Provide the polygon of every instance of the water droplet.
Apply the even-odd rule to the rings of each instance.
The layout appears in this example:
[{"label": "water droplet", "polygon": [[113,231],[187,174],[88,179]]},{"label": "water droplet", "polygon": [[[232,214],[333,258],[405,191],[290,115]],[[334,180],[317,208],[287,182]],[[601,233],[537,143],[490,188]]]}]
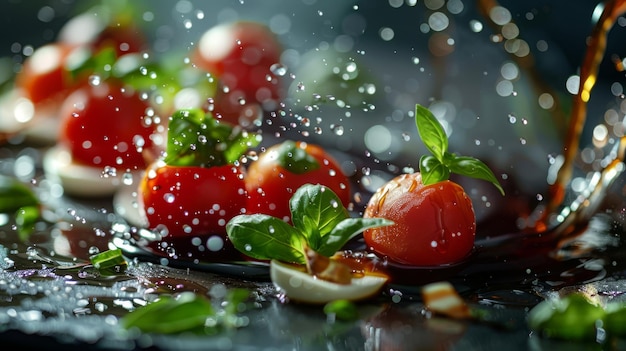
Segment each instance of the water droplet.
[{"label": "water droplet", "polygon": [[331,126],[331,127],[333,131],[336,135],[341,136],[344,134],[344,127],[340,125],[333,125],[335,126]]},{"label": "water droplet", "polygon": [[207,239],[207,241],[206,245],[209,250],[214,252],[218,251],[222,249],[224,245],[224,241],[222,237],[215,235]]},{"label": "water droplet", "polygon": [[270,71],[277,76],[282,76],[286,75],[287,71],[287,68],[283,65],[279,63],[276,63],[272,65],[271,64]]},{"label": "water droplet", "polygon": [[88,79],[89,84],[92,86],[99,86],[101,83],[101,77],[98,75],[91,75]]},{"label": "water droplet", "polygon": [[171,193],[165,193],[163,197],[166,202],[169,203],[173,203],[175,200],[175,195],[174,195]]}]

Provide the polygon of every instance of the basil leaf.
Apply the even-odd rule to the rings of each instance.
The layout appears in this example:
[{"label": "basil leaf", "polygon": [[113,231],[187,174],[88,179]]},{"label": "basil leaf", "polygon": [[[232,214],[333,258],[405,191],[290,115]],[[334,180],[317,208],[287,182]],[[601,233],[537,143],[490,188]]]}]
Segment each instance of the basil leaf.
[{"label": "basil leaf", "polygon": [[330,233],[323,237],[323,241],[316,251],[320,254],[326,256],[331,256],[341,249],[347,242],[358,234],[370,228],[392,225],[394,222],[383,218],[346,218],[336,225]]},{"label": "basil leaf", "polygon": [[448,148],[448,139],[442,126],[433,114],[426,108],[420,105],[416,105],[415,118],[419,136],[426,147],[433,155],[437,159],[441,161]]},{"label": "basil leaf", "polygon": [[420,171],[423,185],[428,185],[443,181],[448,179],[450,174],[449,168],[433,156],[429,155],[423,155],[420,160]]},{"label": "basil leaf", "polygon": [[70,73],[70,77],[75,81],[91,75],[98,75],[103,80],[111,76],[112,69],[117,59],[117,53],[113,47],[105,47],[94,53],[88,49],[83,48],[78,49],[71,53],[65,65],[65,69]]},{"label": "basil leaf", "polygon": [[359,319],[359,313],[357,308],[355,304],[348,300],[336,300],[328,303],[324,306],[323,310],[326,315],[333,315],[337,320],[348,321],[353,321]]},{"label": "basil leaf", "polygon": [[146,333],[172,334],[193,331],[197,332],[204,331],[207,318],[216,315],[213,307],[208,299],[189,292],[181,294],[175,298],[164,296],[158,300],[131,312],[122,318],[122,325],[126,328],[137,328]]},{"label": "basil leaf", "polygon": [[335,193],[327,187],[320,185],[305,184],[296,191],[290,200],[290,208],[294,227],[304,234],[308,241],[310,248],[317,252],[319,244],[319,240],[330,233],[341,221],[349,217],[347,210],[343,206],[341,201]]},{"label": "basil leaf", "polygon": [[39,206],[25,206],[18,209],[15,215],[15,221],[17,228],[18,235],[19,239],[23,242],[27,241],[29,236],[34,230],[34,226],[37,221],[40,217],[41,212]]},{"label": "basil leaf", "polygon": [[34,206],[38,206],[39,201],[32,189],[25,184],[14,178],[6,176],[0,176],[0,213],[9,213],[17,210],[23,207]]},{"label": "basil leaf", "polygon": [[224,310],[227,315],[233,316],[240,312],[241,304],[245,303],[252,296],[249,290],[242,288],[233,288],[228,290],[226,298],[226,302],[224,306]]},{"label": "basil leaf", "polygon": [[491,170],[481,161],[473,157],[461,156],[455,156],[447,160],[450,171],[457,174],[471,177],[484,180],[490,182],[497,187],[501,194],[504,195],[504,190]]},{"label": "basil leaf", "polygon": [[277,160],[280,166],[290,172],[297,174],[303,174],[310,171],[321,168],[319,164],[315,158],[306,152],[306,150],[298,146],[296,142],[288,140],[283,142],[280,146],[278,150]]},{"label": "basil leaf", "polygon": [[574,293],[556,300],[547,300],[543,301],[531,309],[528,315],[528,323],[530,328],[545,337],[575,341],[595,341],[598,321],[602,321],[607,314],[601,306],[591,302],[581,293]]},{"label": "basil leaf", "polygon": [[183,166],[200,166],[204,167],[219,166],[234,163],[250,148],[256,146],[261,140],[261,136],[221,122],[214,118],[209,114],[200,109],[183,109],[175,112],[170,118],[165,163],[170,165]]},{"label": "basil leaf", "polygon": [[108,250],[91,256],[90,260],[94,267],[101,270],[109,269],[118,266],[125,266],[128,264],[123,256],[121,249],[114,249],[112,250]]},{"label": "basil leaf", "polygon": [[240,215],[236,216],[227,223],[226,230],[229,238],[235,247],[241,252],[251,257],[262,260],[267,260],[274,259],[285,262],[304,264],[306,263],[303,243],[303,239],[298,231],[282,220],[268,215],[260,214],[252,215]]}]

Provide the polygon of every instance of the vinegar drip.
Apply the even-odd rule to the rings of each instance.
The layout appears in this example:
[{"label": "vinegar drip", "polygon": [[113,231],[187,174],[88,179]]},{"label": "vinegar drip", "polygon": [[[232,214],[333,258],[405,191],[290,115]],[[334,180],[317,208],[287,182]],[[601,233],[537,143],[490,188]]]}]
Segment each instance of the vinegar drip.
[{"label": "vinegar drip", "polygon": [[[564,161],[558,172],[557,177],[550,190],[550,201],[546,213],[548,214],[560,206],[564,200],[566,188],[572,177],[575,160],[578,156],[581,134],[586,120],[587,110],[587,104],[591,95],[591,91],[596,83],[599,67],[605,53],[608,34],[618,17],[626,11],[626,0],[612,0],[605,2],[603,11],[596,24],[591,35],[583,62],[580,71],[580,83],[578,91],[574,98],[570,121],[563,149],[564,155]],[[616,169],[616,164],[612,162],[603,172],[611,172]],[[624,138],[621,138],[619,149],[624,150]],[[620,160],[624,155],[620,155]]]},{"label": "vinegar drip", "polygon": [[[580,155],[580,141],[587,114],[587,105],[598,76],[599,66],[605,54],[608,33],[620,15],[626,12],[626,0],[612,0],[606,2],[590,37],[580,72],[579,92],[575,95],[563,146],[563,162],[550,185],[548,205],[538,207],[532,215],[535,219],[529,230],[496,236],[478,236],[474,252],[463,261],[448,265],[435,267],[409,267],[391,262],[377,262],[390,274],[393,282],[402,285],[416,285],[444,279],[475,288],[487,285],[508,285],[512,287],[540,282],[553,288],[600,279],[606,275],[605,265],[607,258],[596,256],[611,246],[617,246],[619,240],[610,233],[611,219],[602,217],[598,210],[610,186],[624,170],[623,160],[626,148],[626,137],[621,137],[603,161],[603,168],[587,173],[585,189],[579,190],[573,200],[566,200],[567,189],[573,177],[576,162]],[[520,66],[529,70],[532,82],[536,88],[547,91],[536,71],[531,69],[533,58],[529,55],[523,58],[515,57]],[[480,0],[478,6],[487,19],[490,10],[499,5],[493,0]],[[557,109],[556,118],[562,117],[562,109]],[[613,266],[619,266],[620,260],[614,259]]]}]

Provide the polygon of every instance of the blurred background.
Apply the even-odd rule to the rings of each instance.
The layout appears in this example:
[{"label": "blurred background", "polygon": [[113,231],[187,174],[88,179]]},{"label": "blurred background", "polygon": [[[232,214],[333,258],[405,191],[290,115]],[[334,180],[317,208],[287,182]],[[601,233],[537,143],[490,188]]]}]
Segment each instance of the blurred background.
[{"label": "blurred background", "polygon": [[[268,25],[285,47],[281,62],[287,69],[282,131],[284,135],[322,144],[338,152],[370,159],[382,169],[381,175],[416,168],[420,156],[425,150],[416,134],[413,112],[416,103],[430,107],[450,136],[450,151],[481,158],[489,162],[502,180],[515,179],[515,187],[528,194],[541,194],[545,189],[548,166],[562,151],[562,141],[577,84],[576,79],[598,4],[594,1],[532,1],[405,0],[357,1],[313,0],[268,0],[156,1],[132,1],[135,20],[150,38],[154,55],[180,54],[181,59],[193,48],[202,33],[216,24],[242,19],[259,21]],[[5,0],[0,5],[0,54],[7,66],[0,74],[3,81],[9,79],[33,49],[54,40],[64,22],[98,2],[67,0]],[[623,73],[617,70],[614,61],[620,61],[626,50],[623,44],[626,20],[620,19],[611,33],[607,52],[589,108],[589,115],[582,144],[596,154],[603,147],[592,144],[592,132],[601,123],[609,131],[603,144],[611,143],[610,136],[623,136]]]}]

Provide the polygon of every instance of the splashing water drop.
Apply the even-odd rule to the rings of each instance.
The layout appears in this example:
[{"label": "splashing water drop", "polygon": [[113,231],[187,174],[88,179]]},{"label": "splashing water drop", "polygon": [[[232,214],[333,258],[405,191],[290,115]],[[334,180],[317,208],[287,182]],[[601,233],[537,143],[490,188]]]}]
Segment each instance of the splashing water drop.
[{"label": "splashing water drop", "polygon": [[163,197],[166,202],[169,203],[173,203],[175,200],[175,195],[174,195],[171,193],[165,193]]},{"label": "splashing water drop", "polygon": [[88,79],[88,81],[90,85],[95,87],[100,85],[102,81],[101,77],[98,75],[91,75]]},{"label": "splashing water drop", "polygon": [[276,63],[271,65],[270,70],[274,75],[279,76],[285,76],[287,73],[287,68],[283,65],[279,63]]},{"label": "splashing water drop", "polygon": [[343,126],[341,125],[333,125],[335,126],[331,126],[331,127],[333,131],[337,136],[341,136],[344,135],[345,130]]},{"label": "splashing water drop", "polygon": [[117,175],[117,171],[115,167],[109,166],[105,166],[101,174],[103,178],[116,177]]},{"label": "splashing water drop", "polygon": [[132,185],[134,181],[133,176],[131,172],[125,172],[122,177],[122,181],[124,185],[128,185],[128,186]]}]

